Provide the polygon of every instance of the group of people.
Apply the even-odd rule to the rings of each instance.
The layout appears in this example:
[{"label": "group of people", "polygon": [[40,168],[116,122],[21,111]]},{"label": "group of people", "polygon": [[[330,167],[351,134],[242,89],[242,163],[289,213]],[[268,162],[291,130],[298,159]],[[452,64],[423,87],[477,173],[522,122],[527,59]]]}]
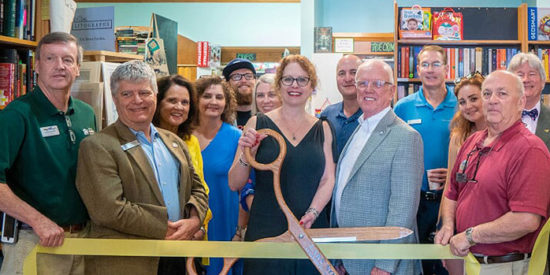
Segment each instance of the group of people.
[{"label": "group of people", "polygon": [[[444,48],[426,45],[418,55],[417,68],[423,88],[392,105],[396,85],[390,65],[378,59],[363,61],[353,54],[342,57],[337,64],[336,83],[344,101],[327,107],[318,119],[304,109],[319,81],[314,64],[304,56],[292,55],[283,58],[275,73],[257,77],[253,64],[244,59],[234,59],[223,69],[223,77],[203,77],[194,82],[177,75],[156,79],[154,71],[142,61],[132,61],[119,65],[111,76],[111,91],[119,119],[97,133],[92,107],[70,96],[70,88],[78,74],[83,52],[76,39],[68,33],[51,33],[43,37],[37,47],[36,69],[39,81],[34,91],[8,105],[0,114],[0,210],[21,221],[18,242],[2,245],[4,260],[0,274],[21,274],[24,258],[35,245],[60,246],[65,238],[84,238],[249,241],[280,235],[287,230],[287,220],[277,204],[271,172],[253,169],[243,153],[247,147],[258,162],[269,163],[280,153],[277,141],[257,131],[270,128],[283,136],[287,150],[279,179],[286,203],[304,228],[398,226],[411,229],[414,233],[402,239],[378,241],[382,243],[435,243],[449,246],[453,254],[463,256],[472,251],[482,265],[482,274],[526,274],[535,239],[548,217],[550,164],[550,110],[539,102],[545,79],[544,68],[536,55],[521,53],[513,57],[507,71],[496,71],[485,77],[477,72],[457,80],[454,91],[444,83],[448,66]],[[38,254],[38,274],[182,274],[188,266],[183,258],[82,256]],[[334,263],[340,274],[463,274],[463,264],[460,260],[434,261],[400,260],[339,260]],[[235,263],[230,274],[318,274],[309,260],[247,259]],[[217,275],[223,267],[223,258],[195,259],[195,269]]]}]

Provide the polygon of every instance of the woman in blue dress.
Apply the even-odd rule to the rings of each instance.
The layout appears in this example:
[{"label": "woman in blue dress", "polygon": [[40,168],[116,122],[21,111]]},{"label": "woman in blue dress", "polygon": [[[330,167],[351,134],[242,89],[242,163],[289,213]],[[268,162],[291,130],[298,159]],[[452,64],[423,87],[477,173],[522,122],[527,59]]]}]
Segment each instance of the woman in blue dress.
[{"label": "woman in blue dress", "polygon": [[[228,186],[228,173],[238,146],[241,131],[230,124],[234,119],[236,101],[227,84],[220,77],[208,77],[197,80],[196,85],[198,97],[198,106],[197,127],[193,134],[198,138],[203,159],[204,178],[210,189],[209,204],[213,217],[209,224],[208,239],[214,241],[230,241],[234,235],[237,224],[239,204],[238,192],[231,191]],[[218,275],[223,266],[223,258],[210,258],[210,265],[206,267],[207,274]],[[242,273],[242,267],[237,263],[229,274],[238,275]]]}]

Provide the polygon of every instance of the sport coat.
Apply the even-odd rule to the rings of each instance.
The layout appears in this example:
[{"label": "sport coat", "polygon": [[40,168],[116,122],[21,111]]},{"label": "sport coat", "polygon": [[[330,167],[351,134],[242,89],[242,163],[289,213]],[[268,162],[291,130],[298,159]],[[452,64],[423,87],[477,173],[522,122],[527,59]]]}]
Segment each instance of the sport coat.
[{"label": "sport coat", "polygon": [[545,105],[541,103],[541,110],[537,123],[536,131],[535,134],[540,138],[541,138],[549,150],[550,150],[550,108],[546,107]]},{"label": "sport coat", "polygon": [[[90,238],[131,239],[164,239],[167,231],[168,216],[163,197],[152,168],[145,153],[128,127],[119,120],[97,134],[83,140],[80,146],[78,162],[76,185],[91,218]],[[179,199],[182,214],[185,219],[189,216],[191,206],[195,206],[202,224],[208,207],[208,197],[203,186],[193,168],[187,148],[182,140],[170,132],[157,128],[162,141],[180,164]],[[88,256],[86,260],[86,274],[157,274],[159,257],[108,257]]]},{"label": "sport coat", "polygon": [[[331,225],[335,227],[398,226],[409,228],[415,232],[409,236],[398,240],[384,241],[378,243],[416,243],[416,216],[419,203],[423,172],[423,144],[420,134],[396,116],[392,109],[382,118],[370,136],[354,164],[344,188],[340,200],[340,208],[337,214],[332,206]],[[350,274],[369,274],[374,266],[394,274],[420,274],[420,265],[418,261],[408,260],[343,260],[344,266]],[[350,143],[361,126],[359,126],[354,133],[344,148],[339,160],[336,175],[339,175],[342,164],[342,160]],[[336,186],[342,184],[337,177]],[[335,187],[333,195],[337,195]]]}]

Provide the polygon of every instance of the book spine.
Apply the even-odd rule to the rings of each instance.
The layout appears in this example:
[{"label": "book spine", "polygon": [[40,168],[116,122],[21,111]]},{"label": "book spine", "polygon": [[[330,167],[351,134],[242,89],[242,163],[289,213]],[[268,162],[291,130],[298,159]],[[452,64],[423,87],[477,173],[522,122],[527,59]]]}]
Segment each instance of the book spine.
[{"label": "book spine", "polygon": [[15,37],[16,12],[16,0],[5,0],[4,3],[4,19],[3,34],[6,36]]},{"label": "book spine", "polygon": [[16,10],[15,31],[15,37],[21,39],[25,38],[24,37],[24,0],[16,0]]},{"label": "book spine", "polygon": [[529,7],[528,10],[528,40],[533,41],[533,40],[537,40],[538,35],[537,16],[537,8],[535,7]]},{"label": "book spine", "polygon": [[488,64],[489,60],[489,52],[490,52],[488,48],[482,48],[482,73],[483,75],[487,75],[490,73]]},{"label": "book spine", "polygon": [[482,71],[483,50],[481,47],[480,47],[476,47],[475,50],[475,70],[481,73]]},{"label": "book spine", "polygon": [[461,77],[465,75],[464,72],[464,48],[458,48],[458,74],[456,78]]},{"label": "book spine", "polygon": [[492,49],[492,58],[491,62],[492,68],[491,72],[492,72],[498,69],[497,65],[497,52],[496,50],[498,49]]},{"label": "book spine", "polygon": [[415,62],[414,53],[414,47],[409,47],[409,52],[408,50],[409,58],[409,72],[408,77],[410,78],[414,78],[414,71],[415,65],[414,67]]},{"label": "book spine", "polygon": [[14,86],[15,81],[14,77],[15,71],[15,64],[11,63],[0,63],[0,109],[3,109],[13,100]]}]

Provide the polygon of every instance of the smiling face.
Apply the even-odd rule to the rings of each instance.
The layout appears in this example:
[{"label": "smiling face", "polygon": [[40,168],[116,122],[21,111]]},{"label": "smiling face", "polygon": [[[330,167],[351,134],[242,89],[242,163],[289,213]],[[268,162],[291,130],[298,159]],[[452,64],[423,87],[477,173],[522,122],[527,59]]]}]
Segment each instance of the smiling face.
[{"label": "smiling face", "polygon": [[483,110],[487,123],[489,127],[500,131],[509,128],[510,126],[521,118],[521,111],[523,110],[525,103],[525,96],[518,90],[519,80],[514,78],[515,76],[510,73],[503,71],[497,71],[490,74],[483,83],[482,90],[482,96]]},{"label": "smiling face", "polygon": [[[254,77],[248,80],[243,75],[250,75],[254,76],[253,72],[249,69],[245,68],[242,68],[231,72],[230,76],[229,83],[231,87],[236,94],[235,95],[237,100],[237,104],[241,106],[242,105],[250,105],[252,102],[252,92],[256,81]],[[238,74],[241,75],[241,79],[237,81],[233,80],[231,77]]]},{"label": "smiling face", "polygon": [[282,104],[281,98],[277,94],[274,89],[273,85],[263,82],[261,82],[257,85],[255,94],[256,98],[256,106],[259,112],[266,113],[272,110],[281,106]]},{"label": "smiling face", "polygon": [[481,90],[478,86],[474,85],[466,85],[461,87],[457,94],[459,110],[461,111],[462,116],[469,121],[475,123],[484,120],[482,103],[481,96]]},{"label": "smiling face", "polygon": [[49,91],[63,90],[68,92],[75,78],[79,76],[79,66],[77,63],[77,56],[78,52],[77,45],[73,42],[57,42],[59,43],[44,44],[41,46],[40,55],[36,60],[35,69],[38,74],[38,83],[42,90]]},{"label": "smiling face", "polygon": [[344,99],[352,99],[356,98],[356,94],[357,92],[355,84],[355,77],[357,69],[360,64],[361,60],[357,56],[351,55],[347,55],[340,59],[337,66],[337,75],[336,79],[337,85],[339,91],[342,95]]},{"label": "smiling face", "polygon": [[161,101],[159,107],[159,121],[162,128],[163,125],[170,126],[170,128],[176,128],[188,119],[188,117],[190,106],[190,97],[189,92],[187,88],[176,84],[174,84],[167,90],[164,97]]},{"label": "smiling face", "polygon": [[448,69],[448,65],[446,65],[442,55],[440,52],[428,50],[421,53],[418,58],[419,61],[417,67],[418,74],[423,86],[430,89],[441,88],[444,92],[445,78]]},{"label": "smiling face", "polygon": [[519,76],[523,83],[525,96],[527,101],[526,106],[527,109],[532,109],[540,99],[541,94],[545,84],[539,72],[535,69],[530,66],[528,62],[525,62],[521,65],[520,65],[514,73]]},{"label": "smiling face", "polygon": [[122,80],[118,84],[118,88],[116,93],[113,97],[119,118],[125,125],[137,131],[141,131],[146,132],[149,127],[154,115],[156,107],[156,96],[151,86],[150,81],[144,80],[138,82]]},{"label": "smiling face", "polygon": [[[370,62],[360,66],[357,72],[356,78],[357,82],[357,100],[362,111],[363,111],[365,119],[377,114],[390,105],[393,96],[394,86],[390,83],[391,79],[391,72],[388,72],[382,62]],[[377,87],[376,82],[383,84]]]},{"label": "smiling face", "polygon": [[[282,73],[282,78],[280,86],[283,104],[296,105],[305,105],[309,96],[311,96],[313,90],[311,86],[311,82],[307,73],[297,62],[290,62],[284,69]],[[295,80],[288,86],[283,83],[285,79],[289,79],[292,78]],[[305,86],[301,87],[298,83],[300,80],[307,83]]]},{"label": "smiling face", "polygon": [[198,105],[199,109],[199,113],[201,117],[210,118],[216,118],[221,119],[221,116],[224,111],[225,105],[225,98],[221,84],[214,84],[205,89],[204,93],[200,96]]}]

